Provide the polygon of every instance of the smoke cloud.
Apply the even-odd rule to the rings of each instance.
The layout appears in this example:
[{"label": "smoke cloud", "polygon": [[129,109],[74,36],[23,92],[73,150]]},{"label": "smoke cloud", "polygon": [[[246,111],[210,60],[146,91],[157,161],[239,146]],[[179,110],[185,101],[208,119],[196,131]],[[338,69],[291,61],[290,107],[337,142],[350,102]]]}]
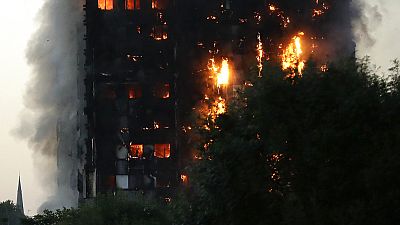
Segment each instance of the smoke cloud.
[{"label": "smoke cloud", "polygon": [[383,17],[381,10],[377,5],[373,5],[365,0],[359,0],[354,2],[355,8],[359,9],[358,13],[353,19],[353,30],[356,42],[363,48],[370,48],[376,43],[375,37],[371,34],[373,30],[377,29],[381,25]]},{"label": "smoke cloud", "polygon": [[34,160],[36,168],[35,175],[40,181],[45,191],[52,196],[42,205],[40,210],[76,206],[78,200],[77,183],[77,173],[80,163],[77,145],[79,137],[78,128],[79,118],[78,113],[83,105],[79,97],[80,83],[79,79],[83,77],[80,57],[83,47],[83,0],[56,1],[46,0],[37,17],[39,27],[30,40],[26,54],[27,59],[32,69],[31,75],[24,98],[25,109],[21,114],[21,125],[15,132],[20,137],[27,139],[30,147],[34,152]]}]

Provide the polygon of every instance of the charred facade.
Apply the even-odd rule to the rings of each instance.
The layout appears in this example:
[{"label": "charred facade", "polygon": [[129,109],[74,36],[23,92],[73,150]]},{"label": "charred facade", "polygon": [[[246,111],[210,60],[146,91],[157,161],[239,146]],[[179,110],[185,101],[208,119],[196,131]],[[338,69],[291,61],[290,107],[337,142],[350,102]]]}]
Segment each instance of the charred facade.
[{"label": "charred facade", "polygon": [[89,133],[86,146],[87,152],[85,171],[85,183],[82,188],[85,193],[83,197],[94,197],[98,193],[113,191],[117,189],[136,191],[141,190],[151,191],[156,189],[161,190],[176,186],[177,180],[177,166],[178,154],[176,132],[176,77],[174,49],[175,45],[170,35],[166,18],[170,6],[141,1],[93,1],[88,0],[85,5],[87,34],[86,39],[86,90],[88,126]]},{"label": "charred facade", "polygon": [[353,54],[354,50],[350,24],[352,11],[350,1],[286,0],[279,1],[245,0],[86,0],[85,8],[86,14],[86,64],[85,93],[88,137],[86,141],[86,165],[78,186],[82,198],[94,197],[98,194],[119,189],[130,191],[141,190],[169,195],[181,183],[186,183],[188,178],[180,172],[186,163],[194,158],[188,135],[191,114],[200,108],[201,103],[214,99],[216,110],[206,109],[205,115],[225,113],[225,104],[234,94],[234,90],[248,85],[249,76],[261,76],[269,72],[263,70],[263,64],[269,60],[281,63],[290,76],[299,76],[311,56],[316,62],[317,66],[322,68],[336,56]]}]

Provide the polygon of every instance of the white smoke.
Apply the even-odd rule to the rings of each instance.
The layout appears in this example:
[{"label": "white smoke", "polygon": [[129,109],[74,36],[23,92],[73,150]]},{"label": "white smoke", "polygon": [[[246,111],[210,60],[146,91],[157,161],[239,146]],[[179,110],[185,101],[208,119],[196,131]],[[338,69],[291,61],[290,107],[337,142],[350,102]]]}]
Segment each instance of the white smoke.
[{"label": "white smoke", "polygon": [[21,124],[17,131],[18,135],[28,139],[30,148],[34,151],[34,158],[36,169],[36,177],[40,180],[44,190],[51,196],[42,206],[40,210],[76,206],[78,201],[77,182],[77,172],[80,164],[77,141],[80,137],[78,126],[82,103],[82,96],[78,93],[81,88],[83,78],[81,60],[81,55],[83,47],[83,35],[84,31],[83,22],[83,0],[46,0],[37,17],[39,27],[30,40],[26,54],[27,59],[32,69],[31,75],[24,98],[25,109],[22,113]]},{"label": "white smoke", "polygon": [[352,3],[359,9],[359,14],[353,18],[353,30],[356,41],[359,48],[367,49],[372,47],[376,42],[376,38],[373,33],[378,27],[382,25],[383,14],[381,9],[377,2],[369,0],[357,0]]}]

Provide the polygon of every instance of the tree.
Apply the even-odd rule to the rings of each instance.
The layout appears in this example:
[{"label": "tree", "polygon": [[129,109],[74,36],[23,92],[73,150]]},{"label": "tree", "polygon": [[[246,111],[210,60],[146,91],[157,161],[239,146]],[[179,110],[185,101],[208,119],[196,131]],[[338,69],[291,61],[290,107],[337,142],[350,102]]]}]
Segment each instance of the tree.
[{"label": "tree", "polygon": [[350,58],[329,67],[328,71],[322,72],[314,68],[308,68],[304,73],[302,78],[285,79],[285,74],[275,65],[266,65],[264,78],[255,78],[252,82],[254,86],[245,90],[239,98],[231,102],[228,112],[219,118],[211,131],[204,133],[205,147],[202,151],[202,160],[197,161],[190,167],[191,189],[185,197],[187,202],[182,209],[178,207],[181,212],[179,219],[184,224],[230,224],[394,224],[398,214],[400,194],[394,182],[400,180],[395,172],[400,171],[400,136],[399,116],[400,111],[399,86],[394,82],[390,83],[376,75],[370,68],[368,60],[360,61]]},{"label": "tree", "polygon": [[16,206],[12,201],[8,200],[7,201],[1,202],[0,205],[0,225],[19,225],[21,222],[21,218],[22,220],[25,216],[18,210]]},{"label": "tree", "polygon": [[58,210],[54,212],[50,211],[46,211],[42,214],[37,215],[24,221],[24,224],[29,225],[109,225],[113,224],[128,225],[134,225],[138,224],[143,225],[164,225],[171,224],[171,220],[169,216],[169,210],[167,205],[163,205],[153,200],[148,199],[138,195],[133,197],[123,194],[118,194],[115,196],[100,196],[92,201],[82,205],[77,209],[66,209]]}]

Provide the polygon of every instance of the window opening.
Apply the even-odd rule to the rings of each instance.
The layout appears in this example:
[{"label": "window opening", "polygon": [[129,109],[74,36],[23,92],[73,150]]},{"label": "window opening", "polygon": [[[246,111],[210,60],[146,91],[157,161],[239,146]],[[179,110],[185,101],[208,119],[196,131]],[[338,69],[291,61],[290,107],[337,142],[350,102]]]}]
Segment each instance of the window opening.
[{"label": "window opening", "polygon": [[131,99],[137,99],[142,97],[142,90],[139,84],[132,84],[128,85],[128,98]]},{"label": "window opening", "polygon": [[168,1],[166,0],[152,0],[152,9],[157,9],[161,10],[165,9]]},{"label": "window opening", "polygon": [[155,144],[155,147],[154,156],[158,158],[169,158],[170,156],[170,144]]},{"label": "window opening", "polygon": [[159,41],[168,39],[168,32],[167,34],[168,27],[165,23],[164,25],[160,25],[154,26],[152,30],[151,37],[153,37],[153,39]]},{"label": "window opening", "polygon": [[140,10],[140,0],[125,0],[125,9],[128,10]]},{"label": "window opening", "polygon": [[167,84],[157,84],[154,89],[154,96],[158,98],[167,99],[170,97],[170,84],[166,83]]},{"label": "window opening", "polygon": [[98,0],[98,8],[102,10],[112,10],[113,8],[113,0]]},{"label": "window opening", "polygon": [[131,157],[136,158],[141,158],[143,155],[143,145],[139,144],[131,144],[130,147],[130,153]]}]

